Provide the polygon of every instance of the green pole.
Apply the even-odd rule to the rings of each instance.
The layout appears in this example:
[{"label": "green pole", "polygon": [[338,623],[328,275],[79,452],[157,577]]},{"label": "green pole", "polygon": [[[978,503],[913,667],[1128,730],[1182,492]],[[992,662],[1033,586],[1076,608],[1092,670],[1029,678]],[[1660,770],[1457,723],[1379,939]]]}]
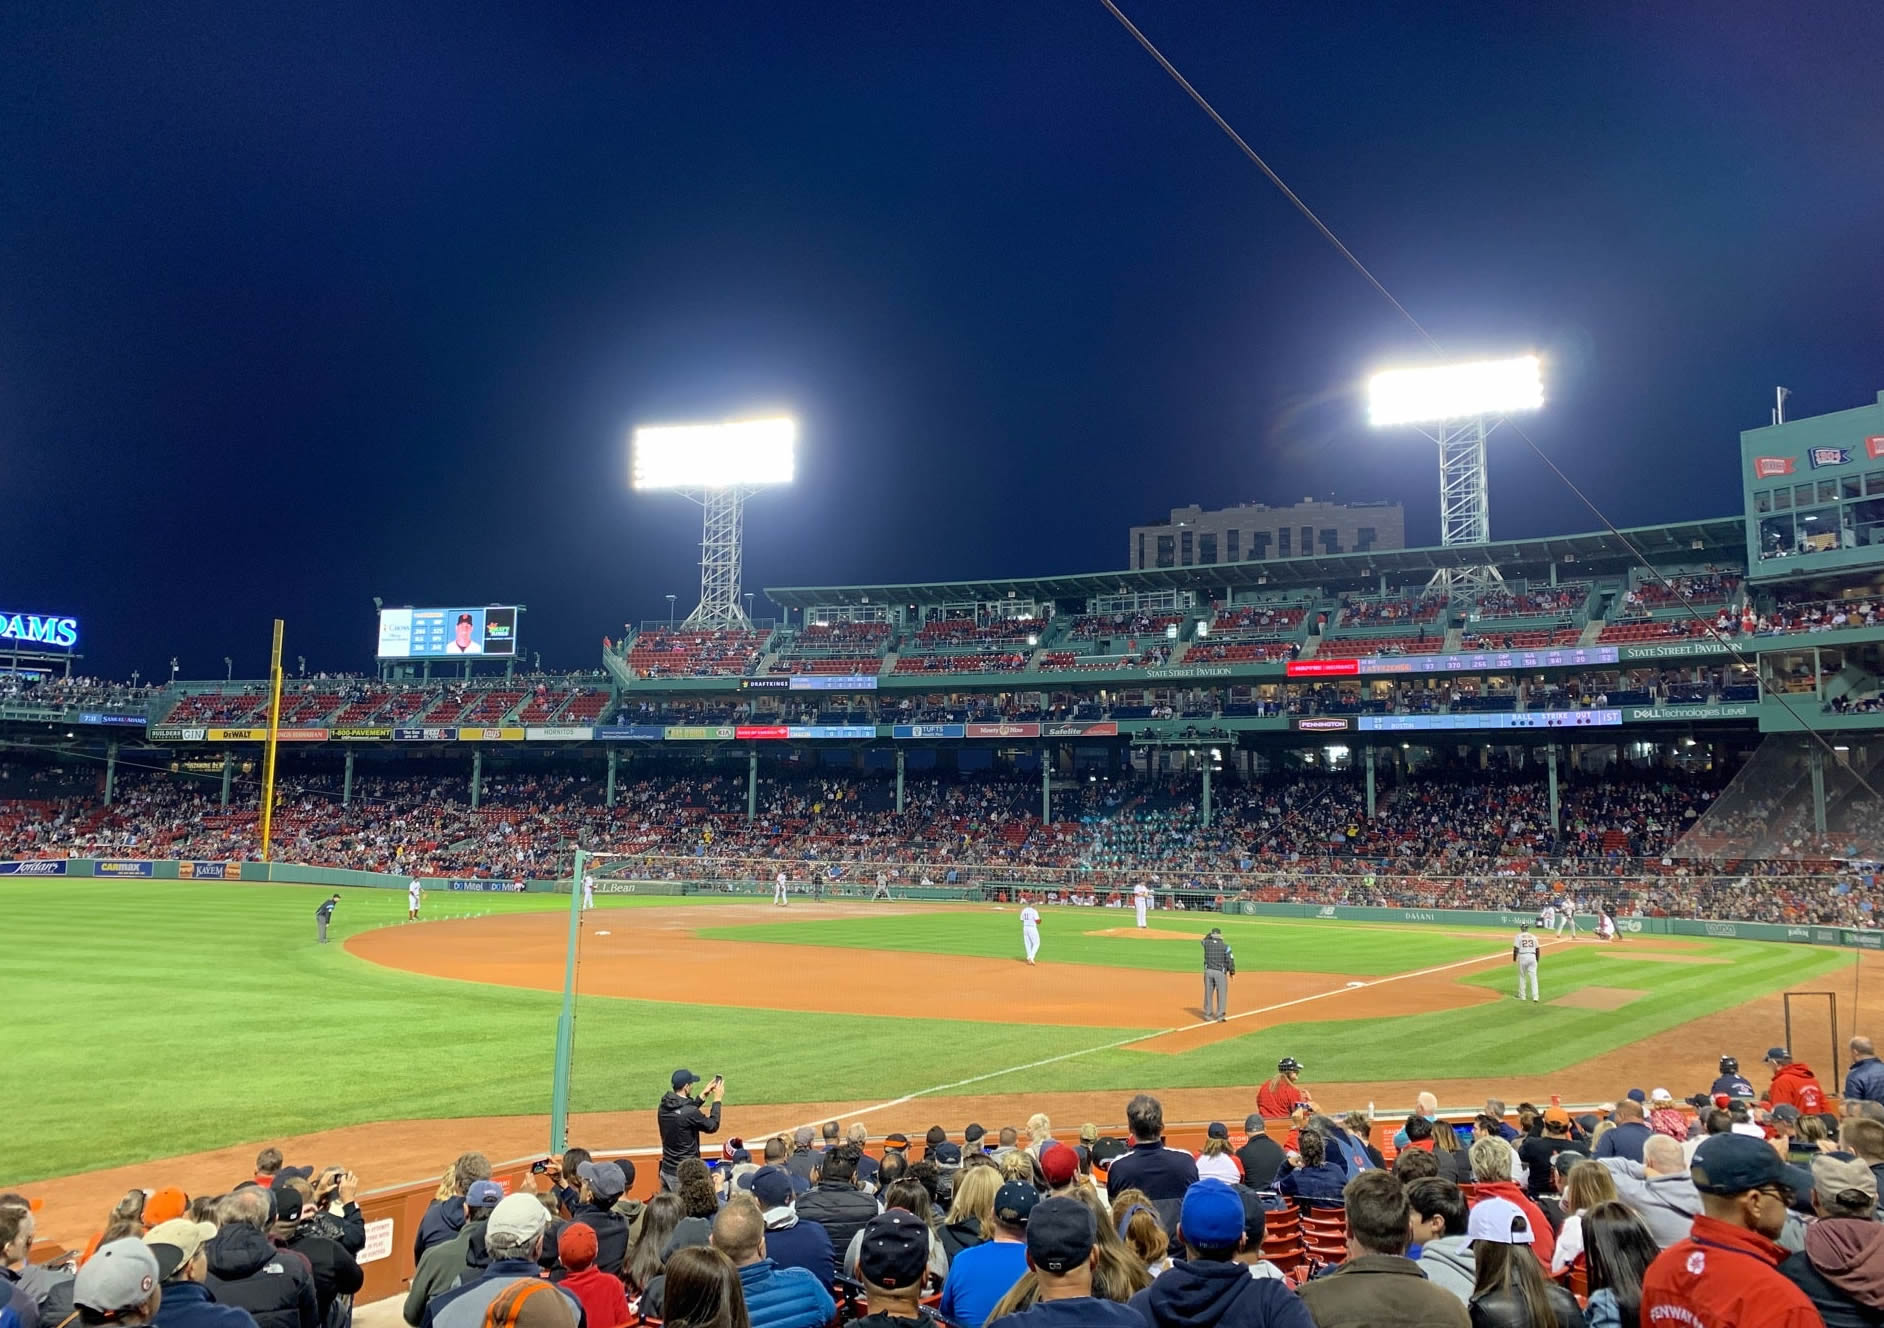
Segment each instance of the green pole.
[{"label": "green pole", "polygon": [[581,905],[581,885],[588,855],[585,850],[577,847],[570,884],[570,905],[562,1007],[557,1023],[551,1111],[550,1154],[559,1155],[567,1147],[567,1123],[572,1062],[575,1008],[575,977],[580,935]]},{"label": "green pole", "polygon": [[119,748],[117,742],[111,742],[108,747],[103,805],[109,807],[113,805],[115,793],[115,781],[116,767]]},{"label": "green pole", "polygon": [[343,781],[343,807],[350,807],[354,780],[355,760],[355,751],[350,747],[345,751]]},{"label": "green pole", "polygon": [[608,751],[605,802],[606,806],[612,809],[616,804],[616,790],[619,747],[611,745]]},{"label": "green pole", "polygon": [[1208,754],[1208,749],[1205,748],[1202,775],[1201,823],[1206,829],[1211,823],[1212,804],[1211,800],[1212,782],[1211,759]]},{"label": "green pole", "polygon": [[1375,746],[1370,745],[1364,749],[1366,814],[1370,821],[1376,818],[1376,770],[1377,758]]},{"label": "green pole", "polygon": [[748,760],[747,820],[749,824],[756,820],[757,800],[758,761],[756,748],[749,749]]},{"label": "green pole", "polygon": [[1561,832],[1559,783],[1558,774],[1558,753],[1553,743],[1546,747],[1546,759],[1549,813],[1553,832]]},{"label": "green pole", "polygon": [[1051,791],[1050,782],[1051,770],[1050,749],[1043,747],[1041,751],[1041,760],[1042,780],[1041,787],[1042,809],[1042,822],[1046,825],[1052,825]]},{"label": "green pole", "polygon": [[905,755],[903,749],[897,748],[896,756],[895,810],[899,815],[903,813],[905,806]]},{"label": "green pole", "polygon": [[225,809],[229,806],[231,799],[234,762],[232,752],[226,749],[223,756],[222,773],[221,806]]}]

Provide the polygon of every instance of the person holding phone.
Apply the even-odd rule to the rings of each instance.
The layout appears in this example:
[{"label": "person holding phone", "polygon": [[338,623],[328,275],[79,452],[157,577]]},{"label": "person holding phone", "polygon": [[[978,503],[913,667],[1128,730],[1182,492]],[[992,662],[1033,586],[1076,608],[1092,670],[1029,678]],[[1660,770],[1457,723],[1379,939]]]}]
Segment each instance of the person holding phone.
[{"label": "person holding phone", "polygon": [[677,1192],[676,1170],[685,1158],[701,1158],[700,1135],[717,1133],[720,1126],[724,1092],[723,1076],[716,1075],[695,1098],[692,1086],[702,1081],[699,1076],[684,1068],[675,1070],[671,1078],[671,1091],[664,1094],[657,1111],[657,1123],[662,1143],[662,1154],[659,1167],[661,1189]]}]

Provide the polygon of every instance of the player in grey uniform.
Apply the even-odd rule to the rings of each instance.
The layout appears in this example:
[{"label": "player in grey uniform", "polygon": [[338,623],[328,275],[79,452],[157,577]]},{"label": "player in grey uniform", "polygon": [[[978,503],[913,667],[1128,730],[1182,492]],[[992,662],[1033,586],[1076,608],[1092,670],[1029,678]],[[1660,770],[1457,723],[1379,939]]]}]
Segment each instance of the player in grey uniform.
[{"label": "player in grey uniform", "polygon": [[1236,971],[1233,953],[1218,928],[1213,927],[1202,940],[1204,967],[1204,994],[1203,1017],[1205,1021],[1224,1022],[1227,1018],[1228,980]]},{"label": "player in grey uniform", "polygon": [[1567,927],[1571,937],[1576,936],[1576,926],[1575,913],[1577,905],[1573,897],[1565,895],[1559,916],[1556,931],[1558,936],[1562,937]]},{"label": "player in grey uniform", "polygon": [[1525,1000],[1528,986],[1530,1000],[1537,1003],[1540,999],[1537,974],[1539,954],[1539,943],[1528,923],[1520,924],[1520,929],[1513,942],[1513,959],[1518,969],[1518,999]]}]

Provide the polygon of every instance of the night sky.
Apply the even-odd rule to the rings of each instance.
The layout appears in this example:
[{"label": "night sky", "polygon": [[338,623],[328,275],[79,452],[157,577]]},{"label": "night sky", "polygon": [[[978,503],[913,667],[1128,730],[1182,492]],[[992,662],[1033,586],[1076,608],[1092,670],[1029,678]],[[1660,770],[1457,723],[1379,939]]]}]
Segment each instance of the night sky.
[{"label": "night sky", "polygon": [[[311,668],[371,669],[374,594],[392,604],[527,603],[521,643],[556,667],[596,667],[601,636],[697,597],[697,507],[627,490],[625,438],[634,423],[793,410],[804,425],[799,483],[749,508],[746,586],[1073,572],[1124,566],[1127,526],[1191,502],[1402,499],[1413,543],[1437,541],[1435,463],[1415,435],[1367,433],[1355,388],[1369,367],[1419,351],[1416,336],[1249,165],[1097,3],[476,5],[96,4],[59,0],[0,8],[0,436],[6,485],[4,608],[78,614],[89,673],[215,675],[260,676],[273,616]],[[1738,509],[1737,431],[1766,423],[1775,383],[1793,387],[1795,416],[1866,404],[1884,384],[1883,7],[1876,5],[1284,5],[1126,1],[1124,8],[1439,338],[1456,353],[1546,351],[1551,401],[1532,432],[1618,525],[1722,515]],[[1491,461],[1494,536],[1585,530],[1600,524],[1512,440]]]}]

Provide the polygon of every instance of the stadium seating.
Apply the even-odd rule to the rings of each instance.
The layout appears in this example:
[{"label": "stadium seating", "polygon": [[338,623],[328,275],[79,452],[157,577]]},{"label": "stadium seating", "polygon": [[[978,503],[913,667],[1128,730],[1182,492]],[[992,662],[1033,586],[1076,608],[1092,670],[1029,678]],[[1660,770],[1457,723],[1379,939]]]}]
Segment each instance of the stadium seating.
[{"label": "stadium seating", "polygon": [[1361,658],[1379,655],[1408,655],[1438,653],[1443,649],[1443,637],[1435,634],[1426,638],[1369,636],[1324,639],[1317,653],[1319,658]]},{"label": "stadium seating", "polygon": [[713,630],[677,628],[643,631],[632,642],[625,662],[636,675],[644,678],[741,675],[753,671],[763,652],[769,633],[762,630]]},{"label": "stadium seating", "polygon": [[1011,672],[1021,670],[1026,666],[1028,657],[1024,654],[1005,652],[998,653],[956,652],[944,654],[899,655],[893,670],[896,674],[945,674],[949,673],[964,674],[990,672]]}]

